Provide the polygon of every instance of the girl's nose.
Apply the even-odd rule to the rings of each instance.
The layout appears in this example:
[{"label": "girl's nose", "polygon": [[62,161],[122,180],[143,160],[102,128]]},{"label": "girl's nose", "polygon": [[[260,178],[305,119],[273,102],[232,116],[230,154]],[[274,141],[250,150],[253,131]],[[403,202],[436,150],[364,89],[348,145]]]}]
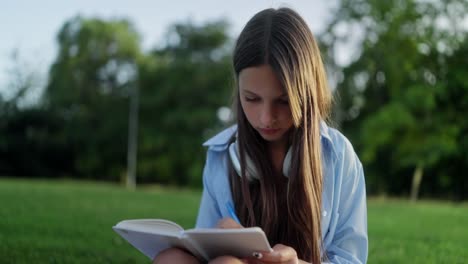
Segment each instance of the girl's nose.
[{"label": "girl's nose", "polygon": [[260,115],[260,121],[263,127],[264,126],[266,128],[272,127],[274,124],[276,119],[274,110],[271,106],[265,105],[262,109]]}]

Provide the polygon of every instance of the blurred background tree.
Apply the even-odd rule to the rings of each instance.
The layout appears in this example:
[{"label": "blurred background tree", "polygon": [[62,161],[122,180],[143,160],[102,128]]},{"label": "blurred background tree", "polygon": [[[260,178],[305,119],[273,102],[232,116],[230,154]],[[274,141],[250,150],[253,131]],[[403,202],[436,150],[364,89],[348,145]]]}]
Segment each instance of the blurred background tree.
[{"label": "blurred background tree", "polygon": [[129,21],[124,19],[107,21],[93,18],[74,17],[64,24],[58,35],[59,53],[50,69],[48,81],[43,95],[34,107],[20,108],[20,101],[34,84],[33,73],[25,70],[15,60],[10,91],[17,91],[8,100],[0,96],[1,116],[0,128],[4,136],[0,142],[0,174],[7,175],[37,177],[73,177],[106,180],[123,180],[126,170],[129,100],[130,95],[138,84],[140,91],[140,104],[138,181],[200,186],[205,151],[200,144],[223,125],[217,115],[218,108],[229,105],[231,87],[230,62],[229,58],[231,43],[227,33],[228,23],[222,20],[199,25],[188,22],[175,24],[168,29],[166,43],[146,54],[142,53],[139,43],[139,34]]},{"label": "blurred background tree", "polygon": [[[394,1],[342,0],[326,33],[320,36],[328,52],[328,62],[337,79],[338,102],[336,109],[338,123],[354,144],[366,168],[367,186],[371,194],[384,193],[395,195],[406,195],[411,192],[412,199],[417,199],[420,185],[426,195],[443,195],[466,199],[467,183],[463,172],[468,168],[466,155],[467,121],[463,113],[467,113],[468,85],[466,74],[468,62],[467,49],[467,29],[461,22],[467,19],[468,2],[455,0],[437,1],[398,0]],[[358,49],[348,65],[338,65],[336,54],[340,42],[353,39],[358,43]],[[425,180],[421,186],[423,175]]]},{"label": "blurred background tree", "polygon": [[138,175],[142,181],[155,181],[183,185],[201,186],[201,174],[205,157],[205,150],[201,145],[204,139],[213,134],[213,129],[222,125],[216,114],[218,109],[229,104],[231,90],[230,57],[230,44],[227,32],[227,22],[222,20],[207,23],[202,25],[196,25],[190,22],[174,24],[167,33],[167,42],[163,47],[154,49],[146,58],[141,68],[141,109],[139,157]]},{"label": "blurred background tree", "polygon": [[[0,95],[0,143],[0,175],[6,175],[36,177],[54,177],[70,170],[69,157],[70,153],[61,139],[61,123],[54,112],[50,112],[40,107],[38,102],[44,81],[38,70],[29,59],[25,59],[18,50],[14,50],[11,55],[11,65],[8,70],[9,82],[6,88],[10,92],[6,95]],[[59,158],[64,158],[61,163]]]},{"label": "blurred background tree", "polygon": [[139,154],[137,173],[139,182],[155,182],[185,185],[200,185],[204,154],[201,144],[208,131],[219,123],[215,110],[228,103],[229,73],[227,22],[219,21],[199,26],[190,23],[172,25],[167,34],[168,43],[160,48],[156,48],[147,55],[140,51],[138,33],[127,20],[107,21],[77,17],[65,23],[59,35],[60,52],[50,72],[50,79],[44,97],[44,106],[52,112],[59,113],[64,125],[63,135],[67,137],[67,145],[72,151],[72,174],[81,177],[116,180],[125,176],[128,127],[129,96],[138,84],[140,91]]},{"label": "blurred background tree", "polygon": [[[57,37],[59,52],[49,71],[49,77],[42,96],[33,104],[22,104],[37,84],[34,71],[25,68],[13,59],[12,82],[7,89],[13,91],[8,97],[0,95],[0,175],[39,177],[70,177],[117,181],[125,177],[130,94],[138,88],[140,95],[139,112],[137,182],[200,186],[205,154],[202,142],[226,125],[218,115],[223,107],[229,106],[233,81],[230,63],[233,41],[228,34],[228,21],[221,20],[198,24],[188,21],[169,26],[164,43],[155,43],[155,48],[147,52],[141,51],[139,34],[128,19],[111,19],[85,18],[77,16],[65,22]],[[468,120],[464,117],[468,110],[468,43],[466,26],[468,2],[460,0],[426,1],[406,0],[385,1],[368,0],[341,0],[331,16],[333,20],[319,37],[332,83],[336,85],[335,123],[353,143],[365,167],[368,192],[372,195],[379,194],[433,197],[467,199],[468,185],[464,171],[468,170]],[[350,61],[342,62],[343,53]],[[347,47],[342,43],[355,43]]]},{"label": "blurred background tree", "polygon": [[139,45],[139,35],[128,20],[122,20],[104,21],[99,19],[87,19],[80,17],[75,17],[65,23],[58,35],[59,53],[50,70],[49,79],[44,95],[44,107],[50,111],[58,114],[63,124],[62,136],[66,139],[67,146],[72,152],[72,164],[71,173],[80,177],[100,179],[116,179],[120,175],[125,174],[128,125],[129,94],[135,87],[137,80],[138,62],[142,56]]}]

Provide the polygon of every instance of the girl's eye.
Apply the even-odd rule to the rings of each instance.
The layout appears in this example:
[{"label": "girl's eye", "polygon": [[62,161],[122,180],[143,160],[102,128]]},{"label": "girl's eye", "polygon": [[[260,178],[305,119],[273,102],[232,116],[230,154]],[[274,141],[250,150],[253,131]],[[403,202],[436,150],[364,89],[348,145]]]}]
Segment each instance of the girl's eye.
[{"label": "girl's eye", "polygon": [[248,102],[255,102],[259,101],[259,98],[255,97],[245,97],[245,100]]},{"label": "girl's eye", "polygon": [[289,105],[289,101],[286,99],[287,100],[282,99],[278,101],[280,102],[279,103],[283,105]]}]

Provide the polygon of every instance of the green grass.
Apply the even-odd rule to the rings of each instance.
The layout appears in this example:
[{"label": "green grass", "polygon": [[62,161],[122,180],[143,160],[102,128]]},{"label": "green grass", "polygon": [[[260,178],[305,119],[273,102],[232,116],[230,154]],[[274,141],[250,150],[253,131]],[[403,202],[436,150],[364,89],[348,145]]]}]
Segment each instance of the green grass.
[{"label": "green grass", "polygon": [[[187,228],[194,225],[201,191],[169,189],[158,187],[141,188],[136,191],[128,191],[119,186],[110,184],[69,181],[31,180],[6,179],[1,178],[0,186],[0,262],[5,263],[149,263],[148,259],[120,238],[111,228],[118,221],[131,218],[165,218],[173,220]],[[468,205],[426,201],[412,204],[403,200],[383,200],[371,199],[368,203],[368,223],[370,244],[369,263],[465,263],[468,258],[466,247],[468,243]]]},{"label": "green grass", "polygon": [[167,190],[159,188],[144,189],[136,191],[128,191],[116,185],[65,181],[48,181],[0,179],[0,263],[17,263],[150,263],[146,257],[134,249],[116,234],[111,227],[121,220],[132,218],[165,218],[173,220],[185,227],[190,227],[194,225],[194,217],[198,208],[200,192],[173,189]]},{"label": "green grass", "polygon": [[388,201],[370,200],[368,204],[368,228],[370,249],[369,256],[369,263],[468,263],[468,205],[424,201],[413,203],[401,200]]}]

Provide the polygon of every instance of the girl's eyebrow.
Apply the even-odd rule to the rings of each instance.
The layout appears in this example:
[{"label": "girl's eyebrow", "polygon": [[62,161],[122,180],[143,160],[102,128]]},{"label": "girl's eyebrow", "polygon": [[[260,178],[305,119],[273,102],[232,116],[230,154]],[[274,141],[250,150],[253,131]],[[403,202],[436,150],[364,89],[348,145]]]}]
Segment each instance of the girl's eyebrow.
[{"label": "girl's eyebrow", "polygon": [[[254,96],[258,96],[260,97],[259,95],[253,92],[248,90],[249,89],[242,89],[244,93],[247,93]],[[288,97],[288,95],[285,91],[284,93],[277,97],[279,98]]]},{"label": "girl's eyebrow", "polygon": [[246,89],[242,89],[244,93],[247,93],[252,95],[259,96],[257,94],[253,92]]}]

